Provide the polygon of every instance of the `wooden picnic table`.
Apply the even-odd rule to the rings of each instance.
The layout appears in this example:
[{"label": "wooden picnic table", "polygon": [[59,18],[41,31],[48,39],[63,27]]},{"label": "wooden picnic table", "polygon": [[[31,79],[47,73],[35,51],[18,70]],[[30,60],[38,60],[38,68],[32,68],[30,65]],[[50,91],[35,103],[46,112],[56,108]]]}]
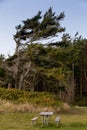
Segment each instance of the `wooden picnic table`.
[{"label": "wooden picnic table", "polygon": [[52,114],[53,115],[54,112],[42,112],[41,111],[40,116],[42,116],[42,125],[43,127],[45,123],[47,126],[49,122],[49,118]]}]

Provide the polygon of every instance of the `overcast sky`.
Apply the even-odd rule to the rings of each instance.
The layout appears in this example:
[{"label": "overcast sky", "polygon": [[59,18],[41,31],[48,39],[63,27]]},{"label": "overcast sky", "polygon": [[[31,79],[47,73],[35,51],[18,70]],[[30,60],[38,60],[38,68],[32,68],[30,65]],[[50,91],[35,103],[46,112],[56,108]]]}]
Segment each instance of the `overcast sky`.
[{"label": "overcast sky", "polygon": [[16,25],[21,24],[21,21],[25,20],[28,18],[30,18],[35,15],[38,11],[39,9],[43,13],[48,10],[48,9],[50,6],[53,7],[53,11],[55,11],[57,15],[64,11],[65,15],[65,17],[61,24],[62,24],[62,26],[66,28],[66,32],[70,34],[73,37],[76,32],[79,32],[79,35],[81,35],[85,38],[87,38],[87,0],[0,0],[0,54],[9,55],[13,54],[15,49],[15,43],[13,39],[13,35],[15,34],[15,26],[18,26]]}]

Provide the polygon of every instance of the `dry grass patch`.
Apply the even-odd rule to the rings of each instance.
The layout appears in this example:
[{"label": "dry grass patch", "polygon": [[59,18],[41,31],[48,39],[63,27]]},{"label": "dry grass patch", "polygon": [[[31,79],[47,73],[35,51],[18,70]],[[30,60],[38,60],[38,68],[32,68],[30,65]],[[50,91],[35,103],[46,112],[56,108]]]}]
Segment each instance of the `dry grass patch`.
[{"label": "dry grass patch", "polygon": [[0,100],[0,112],[6,112],[4,111],[9,112],[30,112],[31,113],[45,111],[52,111],[53,109],[54,108],[43,106],[45,107],[40,106],[36,104],[26,103],[22,103],[16,104],[10,101],[2,100]]},{"label": "dry grass patch", "polygon": [[70,111],[71,107],[69,104],[65,103],[63,105],[63,110],[66,111]]},{"label": "dry grass patch", "polygon": [[25,102],[27,103],[18,103],[16,104],[10,101],[2,100],[0,98],[0,112],[6,112],[4,111],[9,112],[30,112],[31,113],[45,111],[54,111],[55,113],[59,113],[63,111],[64,112],[68,111],[66,112],[71,111],[71,109],[70,105],[69,105],[66,103],[63,104],[59,106],[56,107],[52,106],[54,107],[42,106],[35,104]]}]

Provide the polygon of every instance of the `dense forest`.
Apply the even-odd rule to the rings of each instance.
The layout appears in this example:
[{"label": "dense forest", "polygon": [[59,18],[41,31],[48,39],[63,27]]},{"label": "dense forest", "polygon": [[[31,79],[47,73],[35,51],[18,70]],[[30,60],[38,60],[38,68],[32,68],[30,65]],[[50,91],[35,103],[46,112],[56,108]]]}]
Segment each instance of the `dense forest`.
[{"label": "dense forest", "polygon": [[[42,15],[42,11],[38,11],[36,15],[31,18],[25,20],[20,24],[16,27],[16,32],[13,37],[15,41],[16,44],[15,53],[7,58],[6,59],[2,53],[0,56],[0,87],[7,88],[11,88],[33,92],[51,92],[56,94],[62,101],[66,101],[69,103],[73,102],[78,99],[85,97],[87,94],[87,39],[82,37],[81,35],[80,37],[77,31],[73,39],[68,33],[65,33],[66,28],[61,26],[61,21],[64,20],[65,15],[63,11],[58,15],[56,15],[55,11],[54,13],[52,8],[51,7]],[[62,35],[60,39],[59,37],[60,33]]]}]

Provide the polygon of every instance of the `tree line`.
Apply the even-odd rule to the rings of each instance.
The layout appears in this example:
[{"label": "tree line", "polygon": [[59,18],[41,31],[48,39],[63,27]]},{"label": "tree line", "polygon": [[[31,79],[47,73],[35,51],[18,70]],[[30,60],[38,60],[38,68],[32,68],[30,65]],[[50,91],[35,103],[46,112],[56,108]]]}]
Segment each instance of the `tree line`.
[{"label": "tree line", "polygon": [[[77,32],[74,37],[73,39],[68,33],[65,33],[65,27],[62,27],[60,23],[64,19],[65,15],[63,11],[58,15],[56,15],[55,11],[54,13],[52,8],[51,7],[42,15],[42,11],[38,11],[36,15],[31,18],[27,19],[17,26],[16,27],[16,32],[13,37],[15,41],[16,45],[15,52],[13,55],[6,58],[1,53],[0,58],[0,87],[11,88],[28,91],[35,92],[35,91],[42,92],[44,91],[51,92],[55,93],[61,100],[69,102],[72,102],[76,100],[76,98],[80,98],[87,95],[87,39],[82,37]],[[59,34],[63,34],[62,35],[60,40],[53,41],[53,38],[58,39]]]}]

